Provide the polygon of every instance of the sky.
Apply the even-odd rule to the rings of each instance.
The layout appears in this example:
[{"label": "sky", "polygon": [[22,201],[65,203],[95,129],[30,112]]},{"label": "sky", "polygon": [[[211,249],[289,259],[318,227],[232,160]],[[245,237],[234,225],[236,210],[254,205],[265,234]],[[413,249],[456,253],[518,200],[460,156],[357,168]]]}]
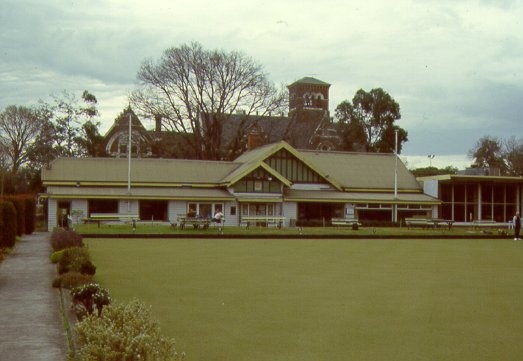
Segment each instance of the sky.
[{"label": "sky", "polygon": [[149,0],[145,1],[115,0],[68,1],[62,0],[0,0],[0,111],[9,105],[36,105],[38,100],[51,101],[51,95],[65,91],[79,95],[86,89],[97,97],[102,133],[106,131],[128,103],[128,94],[137,87],[136,73],[145,59],[158,60],[165,49],[197,41],[209,50],[240,51],[262,65],[270,82],[287,85],[305,76],[314,77],[331,84],[329,103],[332,117],[337,104],[351,99],[358,90],[384,89],[400,104],[401,118],[397,124],[408,131],[408,140],[400,155],[409,168],[432,166],[445,167],[450,165],[463,169],[473,161],[466,155],[481,137],[489,135],[503,139],[523,136],[523,1],[497,0],[369,0],[365,1],[341,0],[221,0]]}]

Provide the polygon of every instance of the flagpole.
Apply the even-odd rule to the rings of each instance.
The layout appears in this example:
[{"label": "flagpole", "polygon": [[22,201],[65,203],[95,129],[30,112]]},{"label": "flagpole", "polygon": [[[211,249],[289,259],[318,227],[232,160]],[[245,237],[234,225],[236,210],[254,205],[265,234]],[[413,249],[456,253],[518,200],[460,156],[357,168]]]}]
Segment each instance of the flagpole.
[{"label": "flagpole", "polygon": [[397,223],[397,217],[398,205],[397,201],[398,195],[398,176],[397,172],[398,162],[398,131],[396,128],[395,133],[395,152],[394,150],[395,158],[395,164],[394,185],[394,199],[396,202],[393,207],[393,221]]},{"label": "flagpole", "polygon": [[397,199],[398,187],[397,171],[398,155],[397,156],[398,150],[398,131],[396,128],[395,133],[395,153],[394,151],[395,157],[395,169],[394,188],[394,198]]},{"label": "flagpole", "polygon": [[[131,130],[132,132],[131,125],[132,121],[131,114],[129,111],[129,116],[128,137],[128,184],[127,186],[128,190],[128,194],[130,197],[131,191],[131,154],[132,156],[131,149],[131,144],[132,146],[131,139]],[[128,214],[130,214],[130,199],[129,197],[128,203]]]}]

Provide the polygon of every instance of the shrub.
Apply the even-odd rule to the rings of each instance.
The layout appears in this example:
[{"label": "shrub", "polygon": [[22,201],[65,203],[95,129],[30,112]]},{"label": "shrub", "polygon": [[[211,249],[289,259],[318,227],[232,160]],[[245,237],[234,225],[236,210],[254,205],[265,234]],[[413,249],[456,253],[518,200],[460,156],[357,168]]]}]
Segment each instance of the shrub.
[{"label": "shrub", "polygon": [[93,275],[95,274],[96,268],[92,263],[87,249],[78,247],[71,247],[63,250],[62,256],[60,258],[58,262],[58,273],[61,274],[69,272],[78,272]]},{"label": "shrub", "polygon": [[53,252],[50,257],[51,262],[54,264],[58,263],[62,256],[63,256],[64,250],[60,250],[60,251]]},{"label": "shrub", "polygon": [[85,316],[93,314],[96,309],[97,315],[101,315],[103,307],[110,304],[111,300],[108,291],[100,286],[99,284],[94,283],[90,283],[71,289],[71,293],[73,305],[73,308],[79,320],[83,319]]},{"label": "shrub", "polygon": [[96,272],[96,266],[90,261],[88,261],[81,264],[80,272],[83,274],[89,275],[93,276]]},{"label": "shrub", "polygon": [[0,201],[0,247],[11,248],[15,245],[17,233],[17,223],[16,210],[14,206],[11,202],[4,201]]},{"label": "shrub", "polygon": [[58,251],[66,248],[73,247],[83,247],[83,241],[82,236],[78,234],[73,230],[67,230],[56,228],[53,232],[51,236],[51,244],[54,251]]},{"label": "shrub", "polygon": [[107,306],[99,317],[93,314],[87,316],[76,325],[75,332],[78,343],[78,354],[81,360],[136,360],[159,361],[171,361],[183,359],[183,355],[179,356],[175,351],[174,340],[162,336],[158,323],[152,320],[150,309],[140,302],[135,300],[128,303],[120,303]]},{"label": "shrub", "polygon": [[52,286],[55,288],[62,288],[71,290],[72,289],[92,282],[92,276],[86,274],[82,274],[78,272],[70,272],[57,276],[53,281]]}]

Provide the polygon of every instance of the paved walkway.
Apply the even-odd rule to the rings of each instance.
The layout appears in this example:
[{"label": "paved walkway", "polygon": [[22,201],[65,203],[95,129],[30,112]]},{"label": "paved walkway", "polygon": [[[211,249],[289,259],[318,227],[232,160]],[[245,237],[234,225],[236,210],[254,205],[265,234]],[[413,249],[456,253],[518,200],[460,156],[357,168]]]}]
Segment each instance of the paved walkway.
[{"label": "paved walkway", "polygon": [[55,267],[49,260],[51,249],[49,239],[49,233],[36,233],[23,237],[16,245],[13,251],[0,265],[0,360],[5,361],[33,360],[44,361],[61,361],[66,360],[67,350],[67,343],[59,310],[60,306],[58,292],[52,288],[51,283],[55,273]]}]

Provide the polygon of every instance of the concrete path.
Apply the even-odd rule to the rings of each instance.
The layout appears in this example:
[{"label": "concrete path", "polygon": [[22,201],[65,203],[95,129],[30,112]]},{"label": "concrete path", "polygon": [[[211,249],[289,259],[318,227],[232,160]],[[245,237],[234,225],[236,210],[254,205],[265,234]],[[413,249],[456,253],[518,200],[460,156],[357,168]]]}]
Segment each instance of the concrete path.
[{"label": "concrete path", "polygon": [[49,233],[36,233],[23,237],[16,245],[13,251],[0,265],[0,360],[5,361],[35,360],[42,361],[66,361],[67,349],[67,342],[61,319],[59,297],[57,290],[52,288],[51,283],[55,273],[55,266],[50,262],[49,257],[51,250],[49,239]]}]

